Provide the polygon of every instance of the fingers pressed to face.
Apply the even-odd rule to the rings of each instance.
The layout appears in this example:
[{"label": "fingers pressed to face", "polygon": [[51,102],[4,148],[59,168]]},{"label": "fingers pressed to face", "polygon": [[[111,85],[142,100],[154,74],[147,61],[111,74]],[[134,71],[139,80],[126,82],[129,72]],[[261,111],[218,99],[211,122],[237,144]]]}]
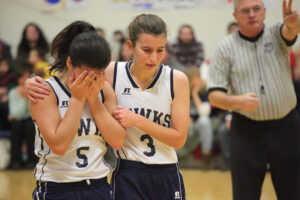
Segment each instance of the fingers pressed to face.
[{"label": "fingers pressed to face", "polygon": [[76,79],[74,82],[78,84],[81,84],[82,82],[86,77],[88,73],[88,71],[84,70],[86,71],[84,71],[81,73],[80,74]]},{"label": "fingers pressed to face", "polygon": [[93,82],[95,78],[95,73],[93,72],[89,72],[87,76],[85,78],[82,83],[84,87],[87,86],[91,86],[91,85]]}]

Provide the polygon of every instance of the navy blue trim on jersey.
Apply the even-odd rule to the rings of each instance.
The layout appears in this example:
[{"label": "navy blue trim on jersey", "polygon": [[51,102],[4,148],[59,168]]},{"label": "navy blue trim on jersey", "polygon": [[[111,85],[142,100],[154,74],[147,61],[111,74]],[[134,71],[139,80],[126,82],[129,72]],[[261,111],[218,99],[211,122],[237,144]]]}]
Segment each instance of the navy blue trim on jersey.
[{"label": "navy blue trim on jersey", "polygon": [[[41,141],[41,150],[37,153],[40,155],[42,155],[40,152],[44,150],[44,144],[43,146],[44,141],[41,135],[39,128],[37,128],[38,130],[38,135]],[[35,121],[34,120],[34,122],[35,122]]]},{"label": "navy blue trim on jersey", "polygon": [[147,89],[149,89],[153,87],[159,78],[162,71],[163,66],[164,65],[160,64],[159,69],[154,79],[150,85],[149,85]]},{"label": "navy blue trim on jersey", "polygon": [[130,73],[129,68],[132,63],[132,60],[131,62],[127,62],[125,68],[126,68],[126,72],[129,79],[131,83],[134,88],[140,88],[138,86],[135,82]]},{"label": "navy blue trim on jersey", "polygon": [[50,154],[50,147],[49,150],[43,157],[43,158],[45,161],[42,167],[42,174],[41,174],[39,179],[41,182],[41,179],[44,174],[44,168],[47,163],[47,161],[46,156]]},{"label": "navy blue trim on jersey", "polygon": [[114,71],[113,84],[113,89],[115,90],[116,83],[117,71],[118,61],[115,62]]},{"label": "navy blue trim on jersey", "polygon": [[102,102],[103,104],[105,100],[104,96],[104,93],[102,89],[100,92],[102,98]]},{"label": "navy blue trim on jersey", "polygon": [[61,82],[56,76],[53,76],[56,81],[64,92],[69,96],[70,99],[71,97],[71,93],[69,91]]},{"label": "navy blue trim on jersey", "polygon": [[171,68],[170,75],[170,88],[171,92],[170,90],[172,99],[173,101],[174,97],[174,91],[173,76],[173,68]]},{"label": "navy blue trim on jersey", "polygon": [[119,150],[116,151],[118,157],[120,158]]},{"label": "navy blue trim on jersey", "polygon": [[280,28],[280,34],[281,38],[282,38],[287,46],[291,46],[294,45],[298,37],[298,35],[296,35],[296,37],[292,40],[290,41],[285,38],[284,37],[282,33],[282,29],[284,24],[282,24]]},{"label": "navy blue trim on jersey", "polygon": [[[132,61],[128,62],[127,61],[125,68],[126,68],[126,72],[131,83],[134,88],[139,88],[139,87],[135,82],[130,73],[130,67],[132,63]],[[152,88],[155,84],[159,78],[162,72],[163,65],[161,64],[160,63],[159,69],[155,76],[155,77],[148,87],[146,88],[148,89]]]},{"label": "navy blue trim on jersey", "polygon": [[59,106],[59,100],[58,96],[56,92],[50,83],[51,82],[46,81],[45,82],[49,84],[55,94],[57,102],[57,106]]},{"label": "navy blue trim on jersey", "polygon": [[213,88],[209,88],[208,90],[208,94],[214,91],[221,91],[227,93],[227,89],[219,87],[215,87]]}]

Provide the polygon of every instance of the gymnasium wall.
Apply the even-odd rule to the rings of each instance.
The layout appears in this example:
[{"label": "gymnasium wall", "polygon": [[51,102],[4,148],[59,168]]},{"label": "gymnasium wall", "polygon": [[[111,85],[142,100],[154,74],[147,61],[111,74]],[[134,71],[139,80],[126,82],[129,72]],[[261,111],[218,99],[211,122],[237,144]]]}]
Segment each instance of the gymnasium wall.
[{"label": "gymnasium wall", "polygon": [[[99,26],[104,28],[109,40],[114,30],[120,29],[125,31],[130,21],[137,15],[143,13],[153,13],[158,15],[164,19],[168,26],[170,41],[176,39],[179,26],[184,23],[189,23],[194,27],[197,39],[203,42],[206,53],[206,59],[212,56],[217,41],[224,37],[226,33],[226,27],[229,22],[233,20],[232,12],[233,8],[205,8],[187,9],[165,10],[143,10],[139,11],[129,10],[112,10],[109,6],[109,0],[87,0],[87,9],[82,11],[62,11],[51,13],[46,13],[42,11],[42,6],[43,0],[0,0],[0,38],[11,45],[13,55],[15,55],[17,46],[20,40],[23,27],[29,22],[35,22],[42,28],[49,43],[61,29],[74,20],[85,20],[91,23],[95,26]],[[282,17],[281,0],[272,0],[272,9],[267,11],[266,23],[273,23],[278,21],[282,21]],[[294,0],[294,6],[300,13],[300,0]]]}]

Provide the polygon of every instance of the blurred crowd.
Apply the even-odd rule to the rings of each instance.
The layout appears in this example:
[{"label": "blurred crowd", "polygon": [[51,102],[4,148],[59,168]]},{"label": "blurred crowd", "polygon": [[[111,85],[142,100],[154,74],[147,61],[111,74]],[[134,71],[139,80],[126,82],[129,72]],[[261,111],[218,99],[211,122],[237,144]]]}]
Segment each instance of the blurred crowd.
[{"label": "blurred crowd", "polygon": [[[28,101],[25,94],[24,82],[33,75],[37,75],[45,79],[56,74],[49,74],[50,65],[53,60],[51,57],[49,43],[40,27],[34,23],[29,23],[24,28],[20,38],[16,56],[12,56],[9,44],[0,39],[0,155],[0,169],[33,169],[38,159],[34,154],[34,146],[35,130],[33,122],[30,116]],[[207,170],[211,169],[230,170],[229,160],[230,156],[229,149],[229,145],[230,139],[229,134],[231,119],[230,113],[211,106],[208,100],[208,93],[206,87],[207,73],[209,66],[209,59],[205,57],[203,44],[197,37],[195,32],[190,24],[184,24],[178,29],[177,39],[174,41],[168,41],[166,45],[166,53],[163,63],[186,73],[189,81],[191,106],[190,107],[190,122],[187,141],[183,148],[177,151],[180,166],[184,168],[193,168]],[[129,61],[132,59],[132,55],[127,46],[127,33],[120,30],[115,30],[112,37],[107,37],[104,29],[99,27],[97,31],[100,35],[108,40],[111,46],[112,60]],[[291,54],[291,69],[298,102],[300,97],[300,46],[296,45]],[[238,30],[238,25],[234,22],[230,22],[227,28],[227,35]],[[115,161],[110,148],[106,157],[113,166]],[[300,109],[297,105],[298,113]]]}]

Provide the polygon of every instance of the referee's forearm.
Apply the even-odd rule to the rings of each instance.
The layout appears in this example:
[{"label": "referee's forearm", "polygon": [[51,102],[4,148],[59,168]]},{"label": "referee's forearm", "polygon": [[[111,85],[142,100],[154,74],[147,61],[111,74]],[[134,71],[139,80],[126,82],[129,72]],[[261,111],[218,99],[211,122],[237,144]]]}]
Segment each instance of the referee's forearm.
[{"label": "referee's forearm", "polygon": [[211,104],[216,107],[220,108],[224,110],[234,110],[239,108],[239,97],[237,96],[229,95],[224,92],[220,91],[212,91],[214,92],[210,92],[208,97]]}]

